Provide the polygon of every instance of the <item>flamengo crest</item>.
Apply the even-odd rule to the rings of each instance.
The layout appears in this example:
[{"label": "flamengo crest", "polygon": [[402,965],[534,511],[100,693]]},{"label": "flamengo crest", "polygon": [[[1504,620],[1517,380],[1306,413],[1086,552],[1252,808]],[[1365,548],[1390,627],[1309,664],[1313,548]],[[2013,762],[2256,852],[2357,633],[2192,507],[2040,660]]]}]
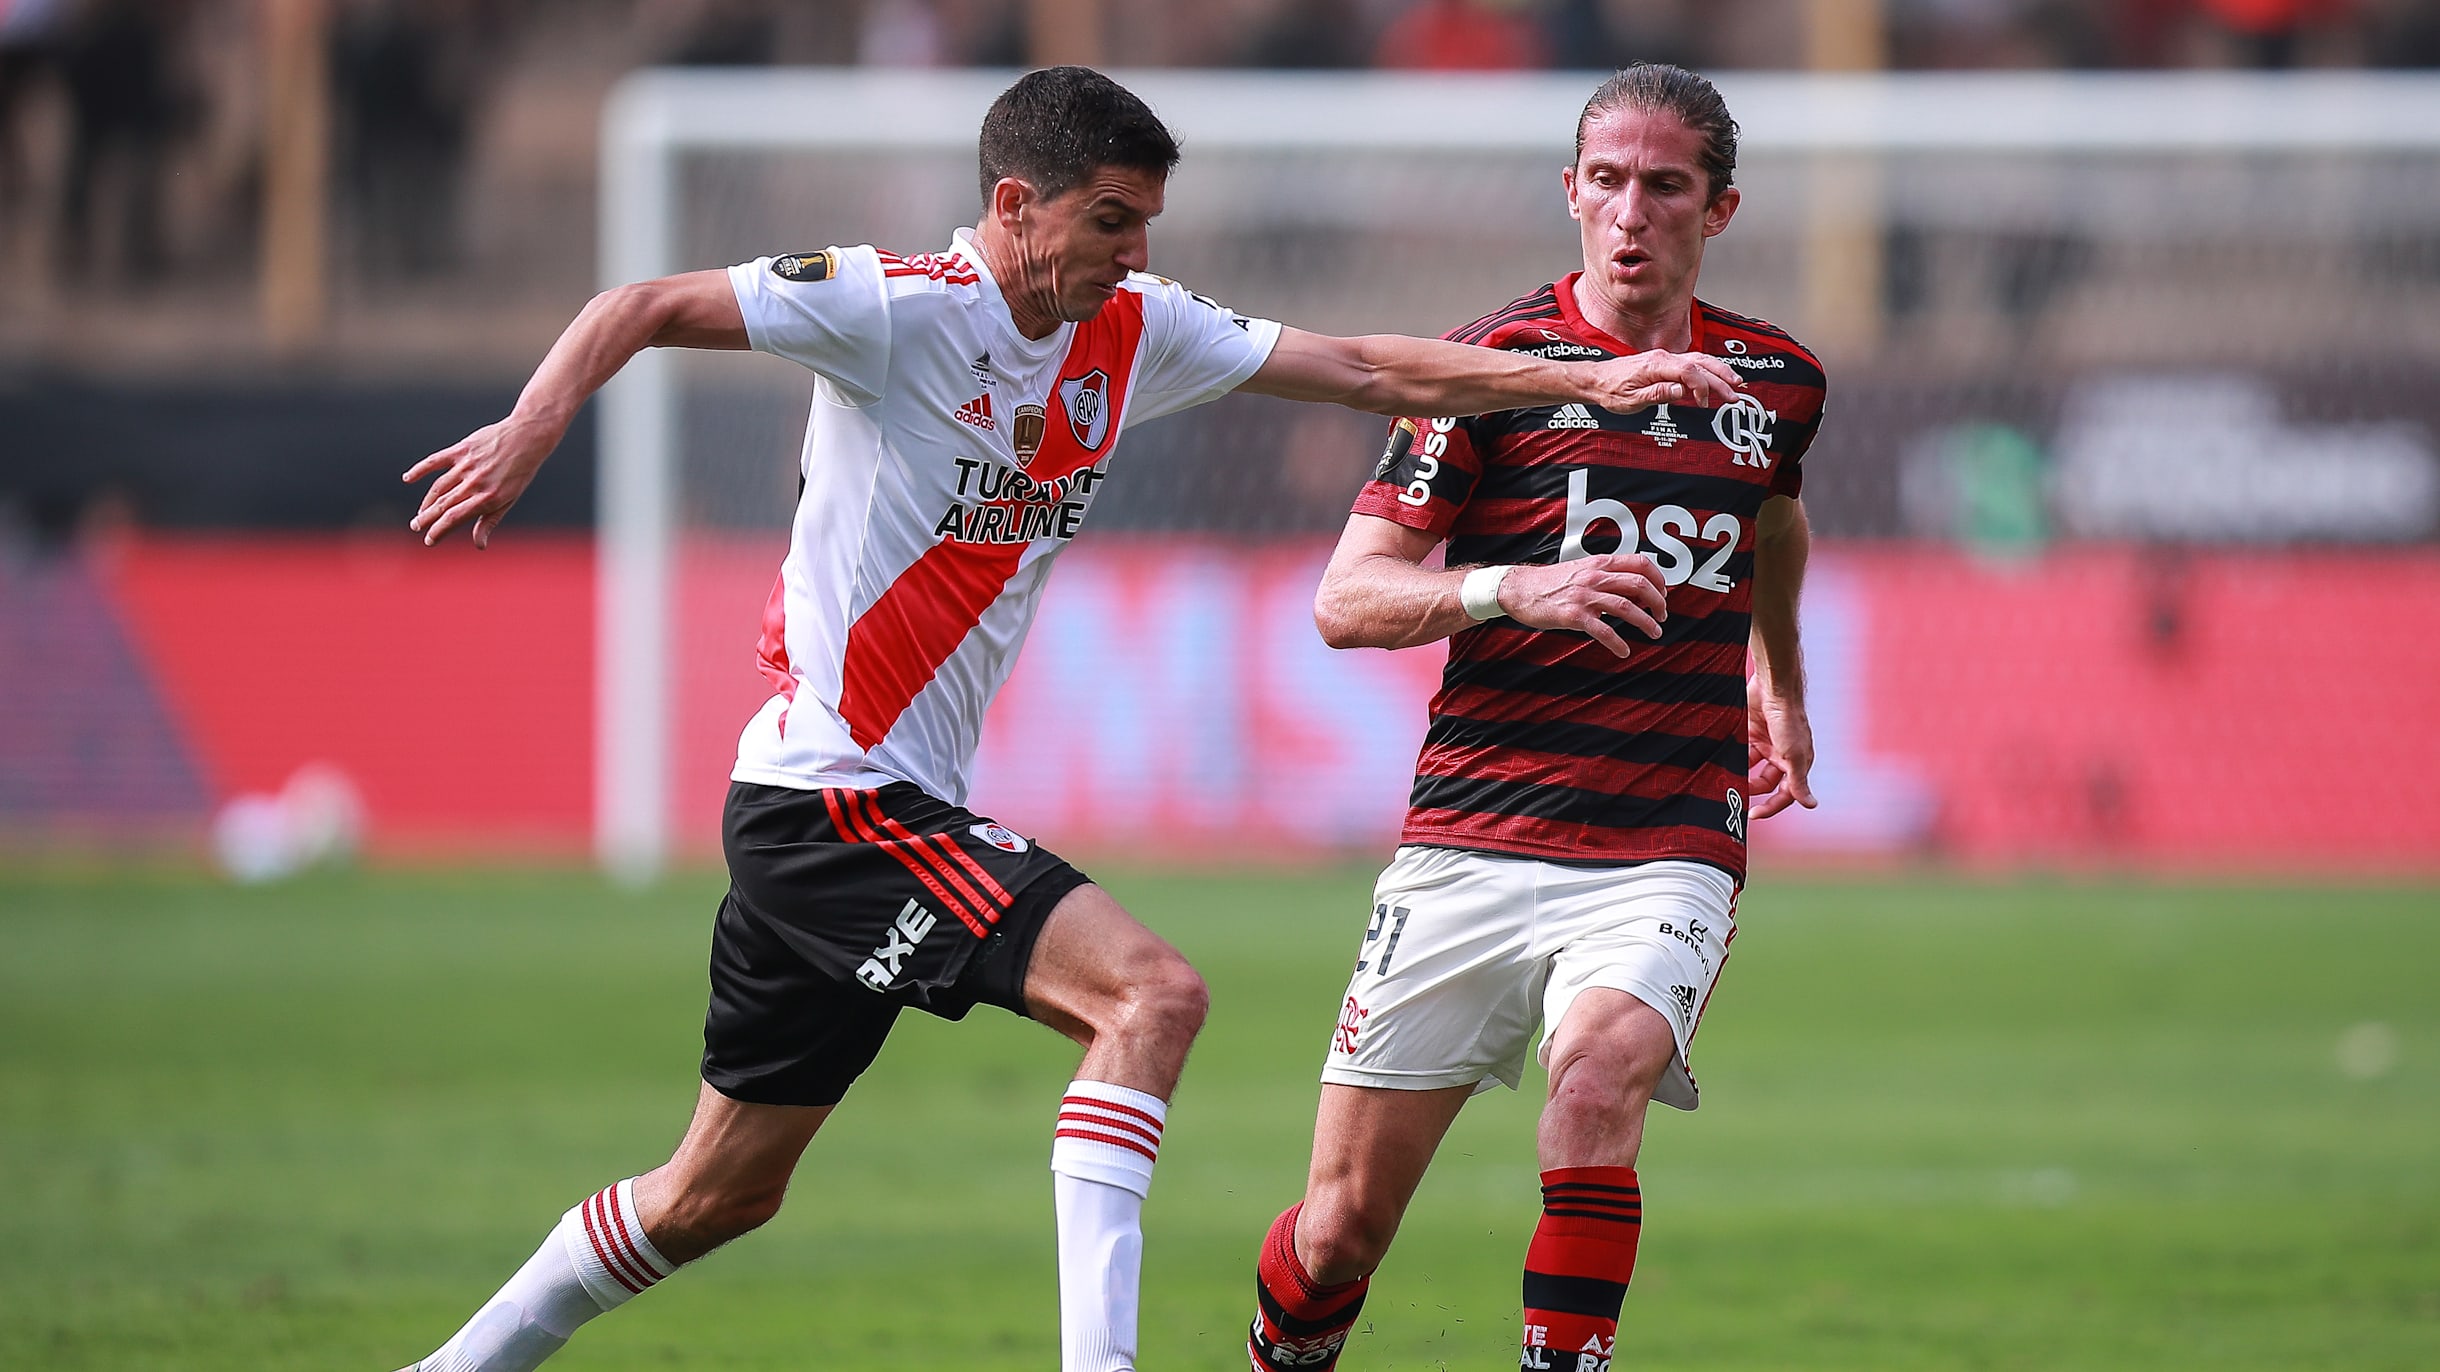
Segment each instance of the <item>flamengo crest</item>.
[{"label": "flamengo crest", "polygon": [[1768,451],[1773,437],[1768,428],[1777,418],[1776,412],[1766,409],[1754,396],[1741,394],[1734,397],[1731,403],[1715,411],[1713,421],[1714,436],[1734,453],[1731,465],[1761,468],[1769,467]]},{"label": "flamengo crest", "polygon": [[1107,435],[1109,412],[1107,389],[1109,377],[1098,367],[1081,378],[1065,378],[1059,384],[1059,395],[1067,411],[1074,437],[1080,446],[1089,452],[1098,450]]}]

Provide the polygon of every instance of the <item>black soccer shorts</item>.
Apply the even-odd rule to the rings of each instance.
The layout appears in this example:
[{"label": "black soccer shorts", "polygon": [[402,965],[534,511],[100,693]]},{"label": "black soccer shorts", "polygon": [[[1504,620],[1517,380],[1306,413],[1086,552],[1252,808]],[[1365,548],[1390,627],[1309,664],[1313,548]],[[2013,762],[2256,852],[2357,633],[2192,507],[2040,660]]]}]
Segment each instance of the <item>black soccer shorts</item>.
[{"label": "black soccer shorts", "polygon": [[752,1103],[811,1106],[835,1104],[877,1055],[900,1010],[910,1006],[955,1021],[979,1002],[1024,1014],[1023,982],[1035,941],[1057,902],[1088,879],[1070,864],[999,825],[904,782],[869,790],[799,790],[739,782],[730,786],[722,835],[732,883],[718,910],[711,951],[702,1079],[725,1096]]}]

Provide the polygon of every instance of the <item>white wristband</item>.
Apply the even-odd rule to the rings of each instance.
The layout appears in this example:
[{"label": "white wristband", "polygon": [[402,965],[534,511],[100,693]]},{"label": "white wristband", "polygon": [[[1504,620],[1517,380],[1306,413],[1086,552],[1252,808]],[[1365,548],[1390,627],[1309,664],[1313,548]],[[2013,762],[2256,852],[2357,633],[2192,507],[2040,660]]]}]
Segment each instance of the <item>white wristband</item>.
[{"label": "white wristband", "polygon": [[1500,617],[1506,613],[1499,602],[1498,593],[1503,580],[1511,569],[1508,564],[1477,568],[1468,572],[1461,583],[1460,597],[1462,606],[1470,617],[1478,621],[1485,621]]}]

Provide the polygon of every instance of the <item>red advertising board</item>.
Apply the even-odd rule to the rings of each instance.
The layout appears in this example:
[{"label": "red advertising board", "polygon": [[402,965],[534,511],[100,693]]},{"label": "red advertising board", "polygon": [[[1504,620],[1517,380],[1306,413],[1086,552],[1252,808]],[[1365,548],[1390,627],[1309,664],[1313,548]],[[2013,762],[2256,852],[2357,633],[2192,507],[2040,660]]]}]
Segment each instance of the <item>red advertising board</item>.
[{"label": "red advertising board", "polygon": [[[1847,545],[1818,551],[1805,607],[1822,810],[1756,826],[1764,857],[2353,873],[2440,870],[2440,800],[2414,780],[2440,772],[2440,554],[2430,550],[2168,554],[2116,547],[2068,547],[2023,563],[1992,563],[1927,545]],[[336,766],[362,790],[376,852],[583,852],[591,813],[593,575],[583,540],[507,536],[488,554],[355,539],[238,540],[140,536],[95,554],[93,569],[171,728],[213,796],[270,788],[306,762]],[[985,731],[974,804],[1087,857],[1286,858],[1384,851],[1395,831],[1441,650],[1332,652],[1311,629],[1309,597],[1327,548],[1103,536],[1064,553],[1028,645]],[[683,846],[708,858],[737,729],[763,698],[752,647],[778,549],[703,542],[682,556],[673,822]]]}]

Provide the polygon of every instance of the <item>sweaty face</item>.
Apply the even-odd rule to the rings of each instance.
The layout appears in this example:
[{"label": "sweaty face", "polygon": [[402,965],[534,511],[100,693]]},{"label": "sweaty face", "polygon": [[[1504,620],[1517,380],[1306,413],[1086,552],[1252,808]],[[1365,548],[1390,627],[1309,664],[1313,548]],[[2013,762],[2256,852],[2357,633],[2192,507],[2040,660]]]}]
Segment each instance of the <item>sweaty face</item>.
[{"label": "sweaty face", "polygon": [[1039,199],[1028,190],[1008,235],[1017,265],[1015,289],[1003,288],[1020,323],[1038,320],[1046,324],[1089,320],[1106,304],[1129,272],[1148,269],[1148,221],[1163,209],[1166,179],[1159,172],[1121,167],[1096,168],[1081,184],[1052,199]]},{"label": "sweaty face", "polygon": [[1586,126],[1582,154],[1564,174],[1571,216],[1579,221],[1586,283],[1624,314],[1641,317],[1684,308],[1693,291],[1705,240],[1725,229],[1740,196],[1732,186],[1714,197],[1701,166],[1702,138],[1674,114],[1622,107],[1597,114]]}]

